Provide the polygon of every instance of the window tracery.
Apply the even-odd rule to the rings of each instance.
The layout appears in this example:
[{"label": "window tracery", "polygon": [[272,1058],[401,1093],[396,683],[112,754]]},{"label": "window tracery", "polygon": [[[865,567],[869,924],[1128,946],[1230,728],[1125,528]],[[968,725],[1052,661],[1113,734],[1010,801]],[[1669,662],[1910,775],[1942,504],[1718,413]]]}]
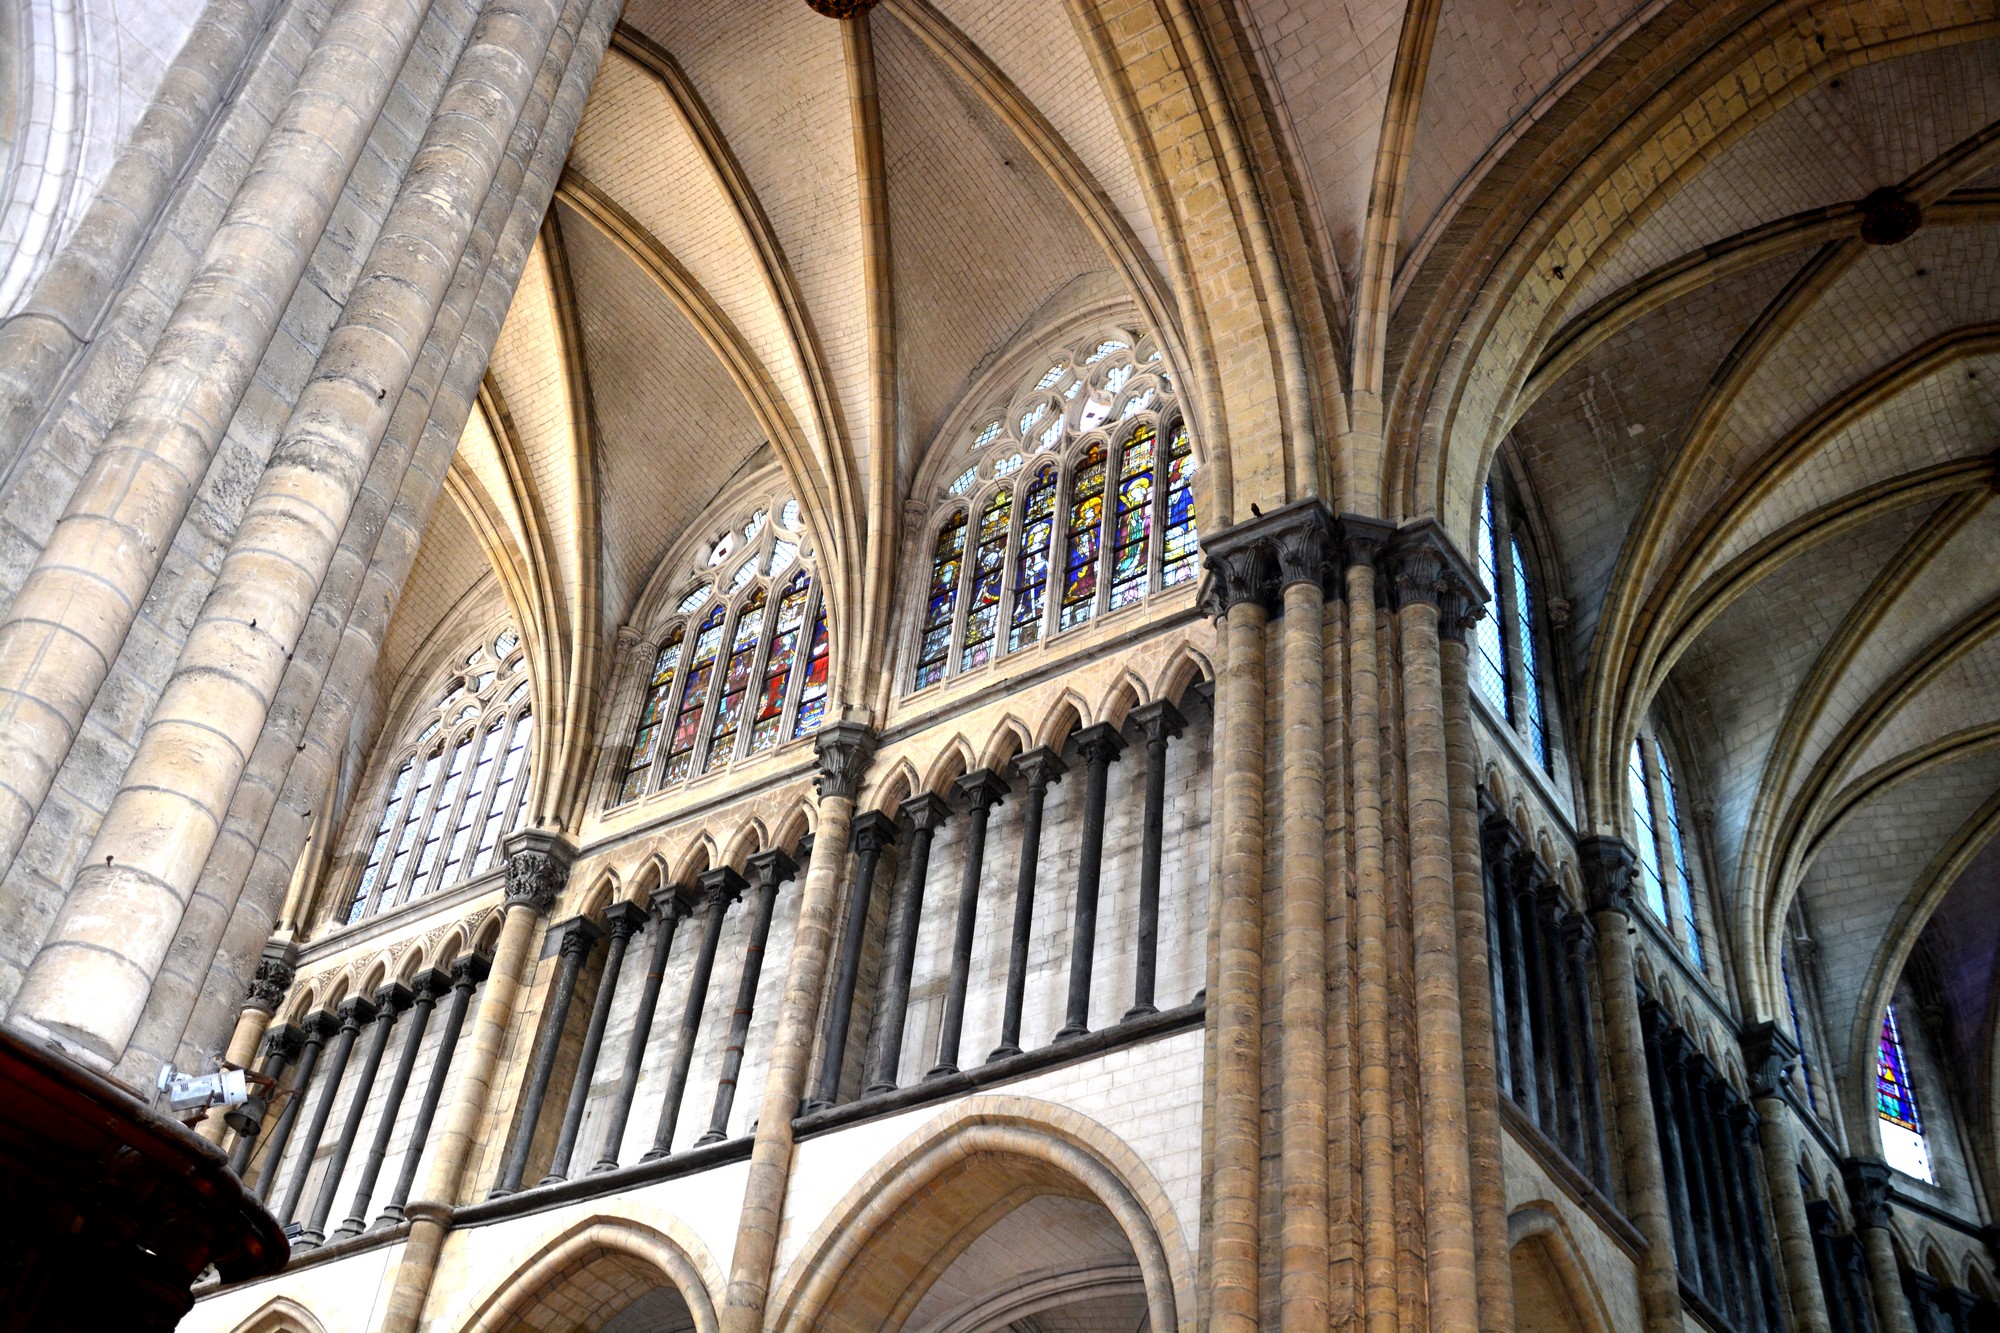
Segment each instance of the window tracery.
[{"label": "window tracery", "polygon": [[1111,331],[1038,358],[1016,383],[1013,398],[971,418],[958,451],[941,464],[936,503],[925,530],[925,599],[917,617],[910,688],[926,688],[1194,579],[1199,571],[1199,536],[1192,498],[1197,459],[1158,348],[1148,339]]},{"label": "window tracery", "polygon": [[797,500],[782,496],[758,502],[752,512],[727,526],[692,559],[685,588],[671,599],[671,619],[659,633],[625,762],[617,777],[612,804],[622,804],[693,777],[722,770],[736,760],[769,752],[785,741],[815,733],[825,714],[829,639],[813,549]]},{"label": "window tracery", "polygon": [[349,924],[492,869],[502,834],[520,826],[527,809],[525,765],[533,728],[529,686],[518,634],[510,628],[488,636],[459,659],[435,703],[409,725],[413,735],[385,767],[393,774],[381,799],[362,868],[340,919]]}]

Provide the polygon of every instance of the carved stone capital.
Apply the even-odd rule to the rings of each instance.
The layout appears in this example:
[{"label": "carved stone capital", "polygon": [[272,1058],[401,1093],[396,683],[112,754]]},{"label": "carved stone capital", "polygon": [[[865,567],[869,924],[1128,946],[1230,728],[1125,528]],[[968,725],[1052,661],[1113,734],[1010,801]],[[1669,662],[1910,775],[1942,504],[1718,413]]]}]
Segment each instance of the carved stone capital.
[{"label": "carved stone capital", "polygon": [[1487,593],[1466,558],[1458,551],[1436,519],[1423,519],[1398,529],[1385,554],[1391,580],[1393,606],[1399,611],[1410,604],[1427,603],[1438,607],[1440,633],[1445,638],[1457,640],[1482,616]]},{"label": "carved stone capital", "polygon": [[1592,912],[1614,912],[1630,919],[1635,916],[1636,906],[1634,898],[1636,857],[1630,845],[1618,838],[1593,835],[1579,840],[1577,847],[1578,862]]},{"label": "carved stone capital", "polygon": [[752,854],[746,861],[758,886],[774,892],[783,883],[796,877],[799,867],[793,857],[780,849],[773,848]]},{"label": "carved stone capital", "polygon": [[944,824],[951,814],[951,807],[943,798],[933,793],[926,792],[905,800],[899,808],[901,815],[909,819],[914,829],[920,832],[933,832]]},{"label": "carved stone capital", "polygon": [[378,989],[373,998],[378,1017],[385,1015],[392,1016],[404,1012],[413,1004],[415,996],[410,987],[398,982],[387,984]]},{"label": "carved stone capital", "polygon": [[1068,766],[1052,748],[1044,746],[1023,751],[1014,757],[1013,768],[1032,786],[1046,786],[1060,781]]},{"label": "carved stone capital", "polygon": [[561,932],[559,948],[562,955],[584,958],[604,935],[604,929],[584,916],[578,916],[570,919],[559,928]]},{"label": "carved stone capital", "polygon": [[837,721],[822,728],[815,743],[818,762],[817,790],[823,798],[837,797],[854,800],[875,748],[875,734],[859,723]]},{"label": "carved stone capital", "polygon": [[685,886],[663,886],[653,892],[650,903],[651,912],[664,922],[676,923],[690,917],[699,905],[698,890]]},{"label": "carved stone capital", "polygon": [[267,944],[253,976],[245,1006],[268,1014],[275,1013],[292,986],[295,975],[295,947],[288,944]]},{"label": "carved stone capital", "polygon": [[955,780],[954,787],[975,810],[990,810],[1003,802],[1004,797],[1011,793],[1011,788],[999,774],[988,768],[974,769]]},{"label": "carved stone capital", "polygon": [[503,840],[506,874],[505,902],[508,906],[525,905],[539,913],[549,909],[565,888],[576,853],[575,845],[562,835],[544,830],[525,829],[509,835]]},{"label": "carved stone capital", "polygon": [[697,879],[704,906],[715,906],[722,909],[739,900],[748,885],[743,876],[731,867],[725,865],[703,872]]},{"label": "carved stone capital", "polygon": [[483,954],[469,953],[458,958],[450,968],[454,986],[463,986],[469,989],[478,985],[490,974],[491,958]]},{"label": "carved stone capital", "polygon": [[309,1014],[300,1023],[308,1041],[315,1040],[322,1042],[336,1033],[340,1026],[341,1020],[333,1011],[318,1009]]},{"label": "carved stone capital", "polygon": [[1255,602],[1273,611],[1279,609],[1285,589],[1299,583],[1317,584],[1323,596],[1337,595],[1340,587],[1334,554],[1340,547],[1338,527],[1323,501],[1308,497],[1203,536],[1202,547],[1210,581],[1203,601],[1203,612],[1219,618],[1243,602]]},{"label": "carved stone capital", "polygon": [[448,971],[437,968],[431,968],[419,973],[413,980],[416,1001],[434,1004],[450,990],[453,984],[453,975]]},{"label": "carved stone capital", "polygon": [[1128,715],[1128,720],[1135,725],[1148,743],[1161,742],[1181,735],[1186,727],[1185,718],[1170,700],[1160,699],[1135,707]]},{"label": "carved stone capital", "polygon": [[357,1028],[372,1021],[376,1014],[377,1006],[367,998],[356,996],[343,1001],[335,1011],[339,1027],[343,1030],[350,1027]]},{"label": "carved stone capital", "polygon": [[852,845],[857,852],[877,851],[895,841],[899,831],[894,820],[879,811],[871,811],[854,820],[851,829]]},{"label": "carved stone capital", "polygon": [[297,1060],[307,1035],[298,1027],[287,1023],[269,1028],[264,1037],[261,1048],[261,1056],[265,1061],[275,1058],[283,1065],[288,1065]]},{"label": "carved stone capital", "polygon": [[628,940],[643,928],[647,912],[636,904],[628,901],[621,901],[609,905],[604,912],[604,922],[613,938]]},{"label": "carved stone capital", "polygon": [[1745,1028],[1740,1039],[1752,1095],[1756,1097],[1780,1096],[1790,1084],[1792,1071],[1800,1054],[1797,1043],[1774,1022],[1766,1021]]},{"label": "carved stone capital", "polygon": [[1078,752],[1090,764],[1107,764],[1116,760],[1125,748],[1125,741],[1116,728],[1102,722],[1077,730],[1072,736]]},{"label": "carved stone capital", "polygon": [[1854,1157],[1843,1160],[1842,1167],[1851,1213],[1858,1228],[1887,1228],[1890,1223],[1892,1170],[1885,1161],[1873,1158]]},{"label": "carved stone capital", "polygon": [[1572,959],[1582,963],[1588,959],[1595,945],[1597,931],[1586,914],[1579,912],[1571,912],[1561,919],[1560,925],[1564,946]]}]

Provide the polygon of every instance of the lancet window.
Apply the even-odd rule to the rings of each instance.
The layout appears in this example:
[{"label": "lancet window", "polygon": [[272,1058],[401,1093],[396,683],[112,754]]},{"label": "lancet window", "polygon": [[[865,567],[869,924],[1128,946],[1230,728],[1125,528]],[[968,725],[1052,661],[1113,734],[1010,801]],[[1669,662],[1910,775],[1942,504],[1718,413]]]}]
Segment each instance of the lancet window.
[{"label": "lancet window", "polygon": [[1683,822],[1681,797],[1664,749],[1655,736],[1636,737],[1629,751],[1627,781],[1643,900],[1656,919],[1666,926],[1697,970],[1706,968],[1699,913],[1700,887]]},{"label": "lancet window", "polygon": [[430,706],[408,726],[410,737],[386,767],[391,776],[376,808],[365,859],[340,919],[353,922],[494,868],[502,836],[525,819],[529,753],[533,726],[529,684],[518,634],[510,628],[489,634],[460,657]]},{"label": "lancet window", "polygon": [[763,498],[699,548],[671,597],[667,621],[652,648],[631,740],[613,792],[615,805],[717,770],[817,731],[825,712],[829,658],[826,612],[816,574],[815,552],[797,501],[782,495]]},{"label": "lancet window", "polygon": [[1496,720],[1504,725],[1544,771],[1553,772],[1551,712],[1540,619],[1543,611],[1518,505],[1510,500],[1511,491],[1498,466],[1481,493],[1475,552],[1479,576],[1489,592],[1484,615],[1474,627],[1471,669],[1474,690]]},{"label": "lancet window", "polygon": [[975,416],[946,462],[924,541],[924,600],[916,619],[910,687],[923,689],[1195,579],[1199,572],[1199,538],[1192,493],[1198,458],[1177,406],[1172,378],[1152,340],[1112,329],[1038,359],[1006,400]]},{"label": "lancet window", "polygon": [[1897,1170],[1935,1184],[1926,1136],[1908,1071],[1908,1065],[1894,1004],[1886,1007],[1878,1039],[1877,1084],[1878,1123],[1885,1161]]}]

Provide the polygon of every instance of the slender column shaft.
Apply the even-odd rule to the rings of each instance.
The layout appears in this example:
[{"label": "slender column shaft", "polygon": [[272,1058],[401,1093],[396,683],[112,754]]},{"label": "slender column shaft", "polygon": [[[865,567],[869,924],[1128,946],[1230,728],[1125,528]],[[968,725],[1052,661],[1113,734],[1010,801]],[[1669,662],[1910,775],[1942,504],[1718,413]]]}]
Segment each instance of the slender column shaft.
[{"label": "slender column shaft", "polygon": [[1098,723],[1075,734],[1078,751],[1086,761],[1085,803],[1077,863],[1077,885],[1072,914],[1071,943],[1065,1022],[1054,1038],[1061,1042],[1089,1032],[1088,1015],[1094,960],[1096,927],[1101,883],[1101,869],[1106,813],[1109,766],[1123,749],[1124,740],[1110,724]]},{"label": "slender column shaft", "polygon": [[[10,866],[82,721],[171,547],[173,536],[274,333],[419,31],[427,6],[419,0],[362,0],[336,8],[123,407],[0,627],[0,770],[8,776],[0,804],[0,874]],[[108,1031],[90,1033],[90,1049],[105,1061],[115,1057],[110,1036],[128,1025],[122,995],[112,1006]]]},{"label": "slender column shaft", "polygon": [[1680,1268],[1696,1287],[1701,1285],[1701,1273],[1693,1233],[1696,1224],[1691,1201],[1689,1174],[1680,1124],[1677,1093],[1664,1045],[1664,1024],[1658,1006],[1649,1001],[1646,1006],[1647,1044],[1647,1070],[1656,1103],[1659,1129],[1657,1143],[1672,1220],[1672,1242]]},{"label": "slender column shaft", "polygon": [[904,1032],[932,843],[936,832],[951,812],[947,803],[931,792],[906,800],[901,811],[911,821],[912,833],[904,873],[891,908],[883,949],[883,966],[878,988],[866,1073],[865,1096],[891,1090],[897,1085]]},{"label": "slender column shaft", "polygon": [[629,940],[644,921],[645,910],[629,902],[619,902],[606,909],[605,916],[610,935],[603,969],[549,1170],[541,1184],[551,1184],[566,1179],[580,1129]]},{"label": "slender column shaft", "polygon": [[501,1051],[538,940],[543,916],[565,889],[575,846],[557,834],[532,827],[511,834],[505,839],[507,883],[504,918],[457,1088],[417,1198],[405,1207],[412,1227],[385,1304],[380,1333],[413,1333],[422,1315],[450,1222],[450,1208],[460,1201],[464,1173],[485,1115]]},{"label": "slender column shaft", "polygon": [[1265,788],[1266,610],[1258,601],[1242,600],[1225,608],[1222,631],[1227,640],[1226,663],[1218,686],[1216,777],[1221,835],[1217,986],[1209,1001],[1218,1008],[1218,1047],[1215,1080],[1215,1140],[1208,1191],[1211,1202],[1210,1326],[1220,1333],[1251,1333],[1260,1319],[1260,1188],[1262,1161],[1262,978]]},{"label": "slender column shaft", "polygon": [[754,854],[749,860],[755,884],[748,941],[745,946],[736,999],[708,1130],[697,1140],[697,1144],[720,1142],[727,1137],[728,1120],[732,1111],[745,1052],[779,886],[795,876],[798,869],[792,858],[780,850],[772,849]]},{"label": "slender column shaft", "polygon": [[671,947],[679,923],[692,913],[692,900],[687,894],[662,888],[655,895],[652,949],[624,1059],[618,1096],[606,1129],[601,1154],[591,1170],[595,1173],[616,1169],[640,1076]]},{"label": "slender column shaft", "polygon": [[375,1008],[369,1001],[357,997],[344,1002],[337,1011],[340,1024],[322,1081],[326,1092],[318,1099],[304,1133],[284,1195],[274,1213],[283,1224],[294,1221],[322,1137],[339,1093],[346,1066],[361,1026],[375,1018]]},{"label": "slender column shaft", "polygon": [[852,823],[852,838],[857,861],[835,974],[834,990],[829,1007],[826,1037],[816,1093],[806,1109],[810,1110],[833,1105],[838,1098],[867,928],[874,880],[882,849],[894,840],[897,831],[894,822],[879,812],[871,812]]},{"label": "slender column shaft", "polygon": [[[281,1079],[286,1066],[298,1057],[306,1035],[298,1028],[287,1025],[267,1032],[263,1045],[263,1056],[258,1072],[274,1081]],[[239,1133],[231,1149],[229,1161],[230,1169],[241,1179],[256,1145],[256,1133]],[[268,1109],[270,1093],[255,1093],[265,1104]]]},{"label": "slender column shaft", "polygon": [[1572,994],[1565,982],[1565,965],[1562,941],[1563,921],[1567,914],[1559,886],[1550,881],[1542,891],[1540,903],[1543,944],[1544,982],[1549,998],[1549,1014],[1555,1066],[1554,1081],[1557,1092],[1556,1123],[1559,1128],[1558,1140],[1567,1155],[1580,1166],[1587,1163],[1582,1121],[1580,1077],[1576,1055],[1576,1020],[1572,1010]]},{"label": "slender column shaft", "polygon": [[969,800],[970,812],[964,863],[954,923],[953,949],[936,1063],[926,1077],[940,1077],[957,1071],[976,927],[980,884],[991,811],[1009,791],[1007,784],[992,770],[980,769],[962,776],[955,786]]},{"label": "slender column shaft", "polygon": [[1718,1151],[1712,1135],[1712,1123],[1699,1104],[1703,1097],[1701,1075],[1693,1045],[1682,1032],[1670,1032],[1666,1049],[1668,1082],[1673,1091],[1684,1169],[1687,1175],[1700,1286],[1706,1298],[1726,1310],[1732,1309],[1735,1285],[1726,1270],[1730,1247],[1724,1235],[1728,1225],[1716,1171]]},{"label": "slender column shaft", "polygon": [[1489,949],[1493,934],[1485,876],[1481,860],[1477,746],[1474,729],[1467,634],[1476,622],[1476,614],[1469,608],[1441,623],[1441,654],[1450,796],[1454,887],[1460,941],[1461,993],[1463,1002],[1467,1108],[1480,1314],[1484,1333],[1513,1333],[1513,1281],[1508,1240],[1502,1131],[1498,1106],[1500,1061],[1495,1038],[1496,975]]},{"label": "slender column shaft", "polygon": [[1588,973],[1597,931],[1582,914],[1572,914],[1563,925],[1564,984],[1569,988],[1574,1021],[1583,1133],[1588,1152],[1588,1172],[1600,1190],[1609,1197],[1611,1191],[1610,1156],[1600,1079],[1598,1050]]},{"label": "slender column shaft", "polygon": [[441,1099],[472,994],[489,969],[491,963],[480,955],[469,955],[456,961],[450,970],[453,992],[425,1091],[411,1129],[394,1187],[377,1225],[391,1224],[401,1220]]},{"label": "slender column shaft", "polygon": [[756,1333],[762,1327],[765,1302],[773,1277],[777,1244],[792,1160],[794,1117],[799,1113],[821,1011],[840,874],[851,835],[854,795],[872,754],[872,735],[857,723],[834,722],[823,729],[816,743],[819,768],[814,847],[823,853],[812,858],[802,889],[778,1020],[769,1058],[721,1319],[723,1333]]},{"label": "slender column shaft", "polygon": [[1726,1099],[1720,1074],[1705,1059],[1691,1068],[1693,1109],[1699,1120],[1705,1168],[1710,1183],[1719,1277],[1731,1316],[1740,1327],[1756,1328],[1748,1236],[1735,1177],[1735,1145],[1725,1118]]},{"label": "slender column shaft", "polygon": [[[1837,1235],[1837,1214],[1832,1204],[1825,1200],[1814,1200],[1804,1205],[1814,1261],[1813,1288],[1820,1298],[1818,1306],[1824,1318],[1819,1325],[1809,1325],[1802,1307],[1796,1300],[1792,1308],[1801,1333],[1853,1333],[1845,1297],[1845,1280]],[[1766,1153],[1768,1162],[1770,1150],[1767,1138]]]},{"label": "slender column shaft", "polygon": [[1675,1234],[1669,1208],[1631,945],[1633,852],[1616,838],[1588,837],[1579,842],[1578,855],[1590,897],[1610,1081],[1619,1128],[1625,1213],[1649,1243],[1640,1260],[1640,1293],[1646,1333],[1682,1333],[1683,1319],[1675,1257]]},{"label": "slender column shaft", "polygon": [[[523,1],[484,9],[344,310],[258,484],[207,597],[50,936],[24,980],[14,1013],[76,1033],[86,1047],[115,1059],[131,1037],[260,732],[371,461],[429,332],[510,135],[480,128],[501,107],[509,128],[525,101],[558,18],[558,0]],[[98,991],[87,1013],[73,1003],[79,983]],[[163,844],[156,832],[164,821],[180,831]],[[107,910],[124,919],[107,931]]]},{"label": "slender column shaft", "polygon": [[1902,1288],[1900,1270],[1889,1229],[1885,1226],[1856,1226],[1856,1232],[1860,1239],[1867,1266],[1870,1287],[1873,1298],[1877,1333],[1916,1333],[1909,1302]]},{"label": "slender column shaft", "polygon": [[254,1190],[259,1201],[268,1200],[303,1105],[311,1090],[311,1083],[325,1040],[336,1031],[337,1020],[324,1010],[305,1017],[302,1025],[304,1036],[294,1075],[292,1088],[270,1137],[264,1163]]},{"label": "slender column shaft", "polygon": [[1830,1245],[1830,1236],[1822,1237],[1810,1216],[1798,1169],[1798,1149],[1792,1109],[1784,1096],[1798,1052],[1794,1041],[1771,1022],[1751,1026],[1743,1035],[1743,1048],[1750,1074],[1754,1123],[1745,1131],[1750,1153],[1760,1158],[1771,1204],[1771,1223],[1777,1237],[1783,1281],[1795,1333],[1831,1333],[1836,1326],[1834,1311],[1839,1299],[1837,1283],[1822,1281],[1822,1272],[1833,1271],[1830,1249],[1823,1265],[1821,1251]]},{"label": "slender column shaft", "polygon": [[1028,787],[1023,806],[1022,833],[1009,950],[1008,974],[1003,1005],[1001,1040],[989,1057],[989,1061],[1021,1054],[1020,1035],[1023,1014],[1028,953],[1032,933],[1034,896],[1036,891],[1041,835],[1047,789],[1050,784],[1059,781],[1067,768],[1057,753],[1045,746],[1017,755],[1014,767],[1027,779]]},{"label": "slender column shaft", "polygon": [[409,989],[395,983],[380,990],[374,998],[375,1013],[361,1065],[356,1074],[347,1112],[301,1240],[306,1246],[317,1245],[322,1239],[362,1122],[368,1110],[373,1094],[375,1080],[398,1016],[412,1002]]},{"label": "slender column shaft", "polygon": [[1511,1004],[1512,968],[1511,931],[1504,926],[1502,904],[1507,901],[1505,889],[1500,882],[1500,872],[1482,857],[1482,877],[1485,899],[1490,967],[1489,987],[1492,1007],[1495,1050],[1495,1080],[1500,1094],[1511,1099],[1515,1097],[1513,1069],[1514,1051]]},{"label": "slender column shaft", "polygon": [[1160,897],[1164,836],[1167,749],[1169,741],[1183,731],[1185,722],[1178,710],[1167,700],[1157,700],[1132,711],[1132,719],[1140,728],[1148,746],[1139,892],[1139,919],[1135,944],[1134,1001],[1123,1017],[1129,1020],[1156,1012],[1156,986]]},{"label": "slender column shaft", "polygon": [[1770,1333],[1778,1333],[1782,1325],[1775,1274],[1770,1260],[1769,1237],[1761,1193],[1755,1179],[1761,1123],[1750,1103],[1733,1096],[1727,1111],[1726,1125],[1733,1141],[1731,1161],[1743,1222],[1743,1235],[1752,1278],[1753,1298],[1760,1316],[1760,1326]]},{"label": "slender column shaft", "polygon": [[1390,1109],[1388,887],[1382,784],[1381,680],[1375,560],[1380,544],[1357,540],[1350,534],[1347,575],[1348,637],[1353,746],[1356,903],[1357,1157],[1360,1192],[1361,1271],[1366,1333],[1396,1333],[1399,1323],[1394,1165],[1398,1157]]},{"label": "slender column shaft", "polygon": [[559,949],[559,959],[517,1118],[513,1140],[499,1181],[488,1197],[504,1197],[520,1189],[560,1048],[574,994],[584,964],[603,930],[585,918],[573,918],[563,929]]},{"label": "slender column shaft", "polygon": [[1437,1328],[1480,1328],[1466,1098],[1465,1048],[1456,915],[1453,889],[1440,630],[1442,619],[1457,619],[1468,590],[1452,591],[1451,575],[1440,567],[1442,549],[1427,540],[1405,544],[1400,537],[1392,552],[1397,568],[1407,778],[1411,932],[1414,958],[1417,1081],[1423,1110],[1422,1159],[1430,1318]]},{"label": "slender column shaft", "polygon": [[1490,821],[1485,828],[1487,856],[1492,863],[1497,895],[1497,934],[1500,940],[1502,981],[1506,991],[1507,1024],[1505,1033],[1510,1093],[1517,1106],[1538,1124],[1540,1116],[1539,1079],[1529,993],[1529,970],[1530,946],[1524,942],[1519,904],[1522,896],[1516,885],[1522,876],[1531,872],[1532,861],[1519,856],[1519,838],[1502,818]]},{"label": "slender column shaft", "polygon": [[653,1145],[641,1160],[653,1160],[669,1154],[691,1068],[727,907],[741,896],[747,884],[738,873],[726,866],[705,872],[699,879],[702,897],[702,933],[676,1040],[675,1051]]},{"label": "slender column shaft", "polygon": [[1551,1139],[1557,1138],[1553,1070],[1554,1064],[1544,955],[1546,943],[1537,900],[1546,874],[1532,855],[1524,853],[1517,857],[1513,903],[1520,956],[1521,991],[1529,1057],[1525,1070],[1532,1095],[1528,1108],[1533,1119]]},{"label": "slender column shaft", "polygon": [[[1323,619],[1324,531],[1311,524],[1279,544],[1283,614],[1276,628],[1280,686],[1276,702],[1281,730],[1278,801],[1281,826],[1279,971],[1281,975],[1279,1053],[1280,1138],[1279,1309],[1283,1327],[1323,1328],[1328,1320],[1328,1178],[1326,961],[1325,714]],[[1164,755],[1164,743],[1153,754],[1149,738],[1149,780]]]}]

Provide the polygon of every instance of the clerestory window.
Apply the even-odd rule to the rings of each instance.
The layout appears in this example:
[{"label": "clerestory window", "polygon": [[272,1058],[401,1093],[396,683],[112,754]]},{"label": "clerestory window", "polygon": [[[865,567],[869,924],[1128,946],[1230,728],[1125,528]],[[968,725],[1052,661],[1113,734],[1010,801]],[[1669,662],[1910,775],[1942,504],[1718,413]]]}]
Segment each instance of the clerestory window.
[{"label": "clerestory window", "polygon": [[638,717],[611,800],[618,805],[774,749],[786,741],[814,734],[825,717],[830,646],[825,608],[816,577],[815,552],[796,500],[781,495],[758,503],[703,546],[670,602],[670,618],[655,642]]},{"label": "clerestory window", "polygon": [[409,725],[412,735],[387,767],[392,776],[376,810],[367,855],[341,920],[350,924],[493,868],[502,836],[520,826],[527,812],[528,761],[533,731],[529,683],[518,634],[511,627],[489,636],[460,657],[432,704]]},{"label": "clerestory window", "polygon": [[1682,817],[1682,802],[1668,758],[1657,737],[1650,734],[1635,738],[1629,751],[1627,781],[1643,901],[1652,914],[1670,931],[1697,970],[1706,970],[1700,925],[1699,888]]},{"label": "clerestory window", "polygon": [[1491,477],[1482,491],[1475,554],[1479,575],[1489,593],[1484,615],[1474,627],[1471,669],[1473,688],[1495,718],[1523,744],[1543,771],[1553,772],[1548,685],[1544,672],[1540,619],[1542,610],[1523,533],[1523,521],[1500,475]]},{"label": "clerestory window", "polygon": [[949,460],[925,531],[923,601],[917,617],[910,688],[924,689],[1197,578],[1200,541],[1192,498],[1197,456],[1159,350],[1150,340],[1111,329],[1035,361],[1007,399],[976,416]]},{"label": "clerestory window", "polygon": [[1908,1072],[1908,1065],[1893,1003],[1885,1009],[1878,1041],[1877,1091],[1879,1132],[1885,1161],[1893,1168],[1930,1183],[1936,1183],[1926,1137]]}]

